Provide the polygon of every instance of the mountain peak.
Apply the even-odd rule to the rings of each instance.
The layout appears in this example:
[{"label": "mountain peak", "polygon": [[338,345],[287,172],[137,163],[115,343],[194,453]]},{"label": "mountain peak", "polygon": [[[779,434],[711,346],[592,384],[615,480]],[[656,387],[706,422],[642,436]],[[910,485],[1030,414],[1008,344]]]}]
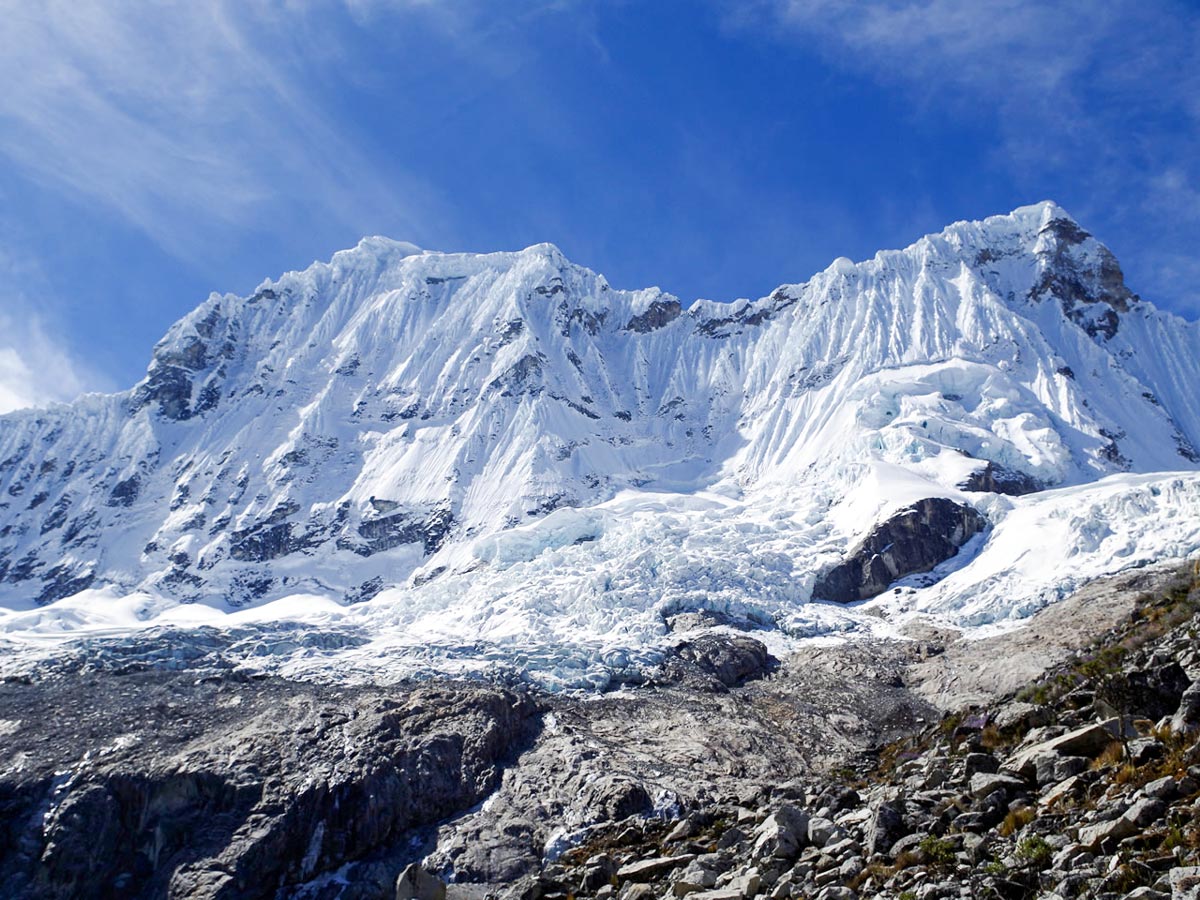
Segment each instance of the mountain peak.
[{"label": "mountain peak", "polygon": [[393,259],[400,259],[416,255],[421,255],[431,252],[412,243],[393,239],[385,236],[375,235],[362,237],[354,248],[348,251],[340,251],[334,254],[334,260],[342,253],[355,253]]},{"label": "mountain peak", "polygon": [[1043,200],[1036,203],[1019,206],[1006,214],[987,217],[977,224],[987,227],[1014,228],[1026,234],[1035,235],[1049,224],[1056,221],[1070,222],[1077,225],[1075,218],[1056,202],[1051,200]]},{"label": "mountain peak", "polygon": [[544,257],[552,259],[556,261],[569,262],[558,246],[550,242],[540,242],[528,246],[519,252],[519,255],[528,256]]},{"label": "mountain peak", "polygon": [[1052,221],[1060,219],[1072,221],[1076,221],[1068,212],[1055,201],[1046,199],[1036,203],[1022,206],[1013,210],[1010,215],[1015,218],[1029,218],[1039,221],[1042,226]]}]

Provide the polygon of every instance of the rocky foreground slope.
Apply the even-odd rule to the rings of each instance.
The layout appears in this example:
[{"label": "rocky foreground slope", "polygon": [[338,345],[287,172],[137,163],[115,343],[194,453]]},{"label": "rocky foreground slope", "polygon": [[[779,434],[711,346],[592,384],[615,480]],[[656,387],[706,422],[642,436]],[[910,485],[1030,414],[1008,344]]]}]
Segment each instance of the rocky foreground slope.
[{"label": "rocky foreground slope", "polygon": [[0,683],[0,880],[6,897],[360,898],[462,897],[694,897],[705,900],[763,897],[1143,897],[1186,896],[1200,860],[1200,575],[1191,561],[1129,573],[1049,609],[1021,632],[976,642],[930,629],[900,641],[809,648],[775,661],[752,633],[712,632],[682,645],[642,685],[591,697],[546,694],[518,684],[436,680],[383,687],[332,685],[261,677],[219,663],[222,633],[163,632],[130,641],[114,637]]},{"label": "rocky foreground slope", "polygon": [[616,826],[543,871],[541,885],[562,895],[637,898],[692,896],[696,900],[801,897],[840,900],[862,897],[931,898],[1179,898],[1200,896],[1200,680],[1200,615],[1200,569],[1192,563],[1137,596],[1131,612],[1082,651],[1051,668],[1016,694],[949,714],[936,723],[822,775],[751,785],[695,806],[680,820]]}]

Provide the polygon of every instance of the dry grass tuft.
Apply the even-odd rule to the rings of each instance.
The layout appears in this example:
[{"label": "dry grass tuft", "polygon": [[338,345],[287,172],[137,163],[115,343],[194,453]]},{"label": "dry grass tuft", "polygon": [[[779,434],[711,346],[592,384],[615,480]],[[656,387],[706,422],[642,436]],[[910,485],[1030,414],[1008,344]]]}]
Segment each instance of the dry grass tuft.
[{"label": "dry grass tuft", "polygon": [[1031,806],[1026,806],[1009,812],[998,828],[999,835],[1003,837],[1009,837],[1023,828],[1036,818],[1036,810]]},{"label": "dry grass tuft", "polygon": [[1102,753],[1091,762],[1090,767],[1093,771],[1116,765],[1120,763],[1124,758],[1124,748],[1121,742],[1117,741],[1110,742]]}]

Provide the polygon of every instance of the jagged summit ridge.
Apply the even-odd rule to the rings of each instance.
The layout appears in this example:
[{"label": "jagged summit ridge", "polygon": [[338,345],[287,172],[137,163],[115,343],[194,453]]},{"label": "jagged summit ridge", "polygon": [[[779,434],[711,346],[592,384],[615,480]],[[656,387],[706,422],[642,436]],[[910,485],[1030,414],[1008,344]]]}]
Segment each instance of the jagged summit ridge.
[{"label": "jagged summit ridge", "polygon": [[[1188,552],[1194,531],[1186,520],[1154,525],[1165,494],[1191,504],[1193,476],[1164,492],[1133,476],[1194,471],[1200,463],[1200,326],[1159,311],[1129,291],[1113,255],[1054,204],[1042,203],[978,222],[958,222],[903,249],[855,263],[840,259],[805,283],[782,286],[758,301],[684,303],[661,290],[619,291],[548,243],[505,254],[434,253],[380,237],[262,285],[251,296],[214,295],[170,329],[153,354],[145,379],[128,392],[0,418],[0,602],[20,611],[105,585],[165,602],[198,601],[226,609],[299,594],[402,610],[406,629],[421,621],[440,636],[524,634],[553,640],[626,632],[640,639],[662,632],[667,617],[696,608],[818,631],[828,614],[807,604],[822,573],[844,562],[871,530],[914,502],[938,497],[977,510],[988,526],[943,570],[915,583],[917,603],[959,610],[975,567],[994,550],[1008,520],[1041,506],[1095,501],[1064,541],[1089,541],[1098,567],[1104,554],[1086,522],[1133,491],[1148,510],[1128,554]],[[1087,567],[1062,576],[1043,573],[1003,603],[1013,585],[992,573],[971,620],[988,621],[1043,602]],[[1111,491],[1098,478],[1128,473]]]}]

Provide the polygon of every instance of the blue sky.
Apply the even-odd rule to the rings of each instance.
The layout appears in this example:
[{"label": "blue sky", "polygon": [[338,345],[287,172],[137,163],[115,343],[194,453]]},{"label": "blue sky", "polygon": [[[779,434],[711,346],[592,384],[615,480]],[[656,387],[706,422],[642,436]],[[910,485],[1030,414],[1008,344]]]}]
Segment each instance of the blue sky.
[{"label": "blue sky", "polygon": [[781,282],[801,281],[839,255],[862,258],[963,218],[977,218],[1045,198],[1056,199],[1117,252],[1135,291],[1192,319],[1200,309],[1200,8],[1178,2],[843,0],[441,0],[194,0],[188,3],[0,0],[5,23],[0,35],[0,329],[0,409],[132,385],[169,324],[214,290],[245,293],[267,277],[325,258],[366,234],[383,234],[434,249],[488,251],[550,241],[621,288],[659,285],[685,299],[760,296]]}]

